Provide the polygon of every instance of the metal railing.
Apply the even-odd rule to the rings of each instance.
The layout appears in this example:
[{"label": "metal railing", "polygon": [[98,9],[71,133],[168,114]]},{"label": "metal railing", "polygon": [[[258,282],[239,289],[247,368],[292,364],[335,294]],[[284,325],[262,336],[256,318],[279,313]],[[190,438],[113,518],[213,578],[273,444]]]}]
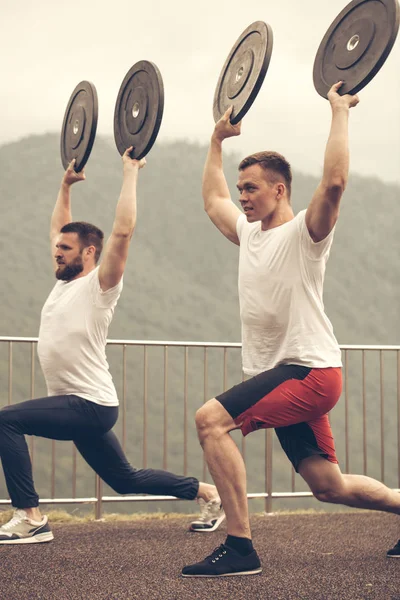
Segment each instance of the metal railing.
[{"label": "metal railing", "polygon": [[[169,468],[172,459],[175,471],[193,475],[205,481],[210,478],[197,438],[193,419],[195,411],[202,403],[241,380],[241,343],[221,343],[125,340],[109,340],[107,346],[108,357],[120,400],[120,415],[117,430],[123,448],[137,454],[140,448],[142,456],[141,467]],[[346,345],[342,347],[344,383],[342,398],[330,415],[336,441],[338,454],[344,472],[355,471],[376,477],[394,489],[400,489],[400,346],[370,346]],[[103,484],[97,475],[94,479],[94,494],[78,494],[78,485],[88,480],[89,474],[80,475],[76,447],[71,443],[45,440],[46,448],[39,451],[41,475],[49,484],[49,497],[41,498],[41,503],[56,504],[94,504],[97,519],[101,517],[104,503],[177,500],[171,496],[130,495],[126,496],[103,494]],[[248,497],[263,499],[265,512],[272,512],[272,502],[281,499],[305,498],[313,496],[302,483],[298,484],[293,470],[276,442],[271,429],[245,439],[237,431],[233,433],[247,466],[249,489],[256,487],[257,492],[249,492]],[[0,338],[0,367],[4,404],[47,395],[36,355],[37,337],[4,337]],[[71,492],[69,497],[57,497],[57,476],[60,469],[64,471],[68,453],[68,445],[72,447],[70,476]],[[39,438],[32,437],[29,444],[34,471],[37,464]],[[151,461],[158,460],[160,465],[149,464],[149,447],[151,443]],[[285,491],[276,491],[276,478]],[[60,442],[63,446],[61,456],[56,453]],[[0,505],[10,504],[9,500],[0,498]],[[170,401],[172,381],[174,401]],[[66,477],[62,474],[63,485]]]}]

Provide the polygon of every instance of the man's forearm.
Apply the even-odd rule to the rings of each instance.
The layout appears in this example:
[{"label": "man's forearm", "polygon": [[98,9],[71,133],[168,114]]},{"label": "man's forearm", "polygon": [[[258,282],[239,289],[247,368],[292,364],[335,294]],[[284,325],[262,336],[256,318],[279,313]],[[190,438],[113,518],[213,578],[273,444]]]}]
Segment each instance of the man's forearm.
[{"label": "man's forearm", "polygon": [[349,110],[348,108],[341,107],[333,110],[331,128],[326,148],[324,161],[323,180],[327,186],[336,186],[345,188],[347,183],[349,168],[348,126]]},{"label": "man's forearm", "polygon": [[204,207],[207,212],[212,205],[212,199],[216,197],[230,198],[230,192],[223,172],[222,149],[222,142],[213,136],[210,145],[203,173],[202,190],[204,202]]},{"label": "man's forearm", "polygon": [[51,237],[56,233],[60,231],[63,226],[72,221],[71,207],[70,196],[70,185],[62,183],[59,191],[55,206],[53,212],[51,220],[50,233]]},{"label": "man's forearm", "polygon": [[137,192],[138,168],[131,168],[125,171],[124,170],[123,181],[119,198],[117,204],[113,229],[113,233],[117,235],[128,236],[132,235],[136,223],[137,215]]}]

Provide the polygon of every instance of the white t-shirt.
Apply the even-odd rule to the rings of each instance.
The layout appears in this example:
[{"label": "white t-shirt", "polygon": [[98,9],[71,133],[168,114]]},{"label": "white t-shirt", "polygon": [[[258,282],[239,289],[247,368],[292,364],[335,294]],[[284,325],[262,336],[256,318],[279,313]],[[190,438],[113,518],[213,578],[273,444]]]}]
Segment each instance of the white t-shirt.
[{"label": "white t-shirt", "polygon": [[282,364],[294,364],[320,368],[341,366],[341,353],[330,322],[324,311],[323,298],[323,284],[326,265],[333,238],[334,230],[323,240],[317,243],[311,239],[305,221],[306,210],[303,210],[292,220],[278,227],[263,231],[260,222],[248,223],[245,215],[239,216],[236,227],[240,243],[239,276],[239,296],[242,327],[242,356],[244,373],[254,375]]},{"label": "white t-shirt", "polygon": [[118,400],[106,357],[105,350],[108,328],[113,316],[114,309],[121,293],[123,285],[122,281],[116,286],[104,292],[101,290],[98,276],[99,266],[85,276],[67,282],[58,280],[42,308],[38,347],[39,358],[46,382],[49,396],[58,395],[76,395],[101,405],[114,406],[118,405]]}]

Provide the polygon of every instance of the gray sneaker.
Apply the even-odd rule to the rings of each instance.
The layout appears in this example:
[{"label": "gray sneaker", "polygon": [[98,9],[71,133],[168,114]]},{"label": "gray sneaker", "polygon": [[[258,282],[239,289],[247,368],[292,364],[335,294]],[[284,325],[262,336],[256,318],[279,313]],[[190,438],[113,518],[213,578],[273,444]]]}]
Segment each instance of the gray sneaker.
[{"label": "gray sneaker", "polygon": [[198,499],[201,514],[197,520],[193,521],[190,525],[190,530],[196,532],[212,532],[216,530],[225,518],[225,514],[221,504],[221,499],[218,497],[206,502],[201,498]]},{"label": "gray sneaker", "polygon": [[0,527],[0,544],[21,544],[47,542],[51,541],[54,537],[49,525],[47,516],[44,516],[41,522],[34,521],[28,518],[25,511],[21,509],[17,509],[9,522]]}]

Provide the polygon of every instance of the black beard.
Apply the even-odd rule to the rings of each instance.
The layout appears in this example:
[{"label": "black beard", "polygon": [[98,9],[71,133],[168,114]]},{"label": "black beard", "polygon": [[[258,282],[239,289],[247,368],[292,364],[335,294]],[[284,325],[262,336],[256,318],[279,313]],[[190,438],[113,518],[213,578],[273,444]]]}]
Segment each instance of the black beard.
[{"label": "black beard", "polygon": [[66,265],[62,271],[57,270],[55,274],[58,280],[69,281],[73,279],[83,271],[83,263],[81,257],[79,256],[70,265]]}]

